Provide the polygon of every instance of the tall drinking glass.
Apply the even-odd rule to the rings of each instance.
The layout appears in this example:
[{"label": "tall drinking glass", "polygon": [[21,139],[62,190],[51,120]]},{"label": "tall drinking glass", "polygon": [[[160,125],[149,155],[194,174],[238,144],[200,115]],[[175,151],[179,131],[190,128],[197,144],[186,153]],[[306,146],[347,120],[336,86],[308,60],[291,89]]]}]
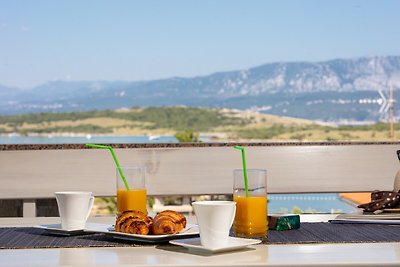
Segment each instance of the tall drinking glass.
[{"label": "tall drinking glass", "polygon": [[236,213],[233,227],[235,236],[242,237],[251,237],[266,238],[268,229],[267,214],[267,201],[266,178],[266,169],[247,169],[248,190],[248,194],[246,197],[246,193],[244,179],[244,174],[242,169],[236,169],[234,172],[234,181],[233,192],[234,200],[236,203]]},{"label": "tall drinking glass", "polygon": [[147,214],[146,203],[147,198],[147,194],[145,184],[145,167],[139,166],[121,166],[121,169],[129,186],[129,190],[128,191],[118,170],[116,170],[117,197],[117,209],[119,214],[127,210],[135,210],[143,212],[145,214]]}]

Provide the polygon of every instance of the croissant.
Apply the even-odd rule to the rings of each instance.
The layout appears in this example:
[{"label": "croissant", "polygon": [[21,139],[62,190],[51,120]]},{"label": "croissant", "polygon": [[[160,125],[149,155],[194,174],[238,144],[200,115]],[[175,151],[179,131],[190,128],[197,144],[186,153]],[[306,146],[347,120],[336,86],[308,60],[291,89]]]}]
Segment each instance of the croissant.
[{"label": "croissant", "polygon": [[139,211],[127,210],[129,211],[124,211],[117,219],[115,225],[115,230],[116,232],[120,232],[140,234],[148,234],[152,223],[152,218]]},{"label": "croissant", "polygon": [[125,222],[123,232],[132,234],[136,234],[147,235],[149,232],[149,225],[144,221],[139,218],[128,218]]},{"label": "croissant", "polygon": [[186,227],[186,217],[181,214],[175,211],[169,210],[167,210],[160,213],[159,213],[154,217],[153,222],[150,228],[151,229],[151,233],[156,235],[173,234],[179,233],[180,231]]}]

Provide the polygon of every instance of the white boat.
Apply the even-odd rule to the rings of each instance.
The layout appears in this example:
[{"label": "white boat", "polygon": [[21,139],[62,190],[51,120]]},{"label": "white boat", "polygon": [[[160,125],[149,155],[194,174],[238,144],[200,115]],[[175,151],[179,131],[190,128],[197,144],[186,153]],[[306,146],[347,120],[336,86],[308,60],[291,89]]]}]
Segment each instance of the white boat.
[{"label": "white boat", "polygon": [[149,136],[148,137],[148,138],[150,141],[159,139],[161,137],[158,135],[151,135]]}]

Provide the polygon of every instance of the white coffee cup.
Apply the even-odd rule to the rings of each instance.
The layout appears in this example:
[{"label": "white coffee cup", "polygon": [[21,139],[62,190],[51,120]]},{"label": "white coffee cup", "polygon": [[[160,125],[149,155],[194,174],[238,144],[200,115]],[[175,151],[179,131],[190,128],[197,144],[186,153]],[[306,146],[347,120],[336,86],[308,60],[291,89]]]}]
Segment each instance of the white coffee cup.
[{"label": "white coffee cup", "polygon": [[205,247],[214,248],[223,247],[227,245],[229,240],[229,232],[234,220],[236,208],[236,203],[233,201],[197,201],[192,203],[195,213],[199,227],[201,244]]},{"label": "white coffee cup", "polygon": [[90,214],[94,201],[94,197],[92,196],[92,192],[66,191],[68,192],[55,192],[55,194],[59,210],[61,221],[61,225],[62,229],[67,230],[77,230],[85,228],[86,221]]}]

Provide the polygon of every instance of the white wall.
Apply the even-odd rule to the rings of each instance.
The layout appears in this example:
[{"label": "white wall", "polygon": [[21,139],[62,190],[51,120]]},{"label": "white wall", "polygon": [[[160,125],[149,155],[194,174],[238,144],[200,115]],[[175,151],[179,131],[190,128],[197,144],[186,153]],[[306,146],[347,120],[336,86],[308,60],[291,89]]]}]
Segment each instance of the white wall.
[{"label": "white wall", "polygon": [[[303,145],[281,146],[251,146],[246,148],[247,168],[265,168],[268,172],[268,189],[269,193],[371,191],[375,189],[382,190],[392,190],[394,176],[400,166],[396,156],[397,144],[380,145],[382,144],[356,145]],[[61,190],[92,190],[96,196],[115,196],[116,169],[110,154],[107,150],[91,149],[77,149],[61,150],[28,150],[0,151],[0,199],[15,198],[38,198],[53,197],[53,192]],[[234,168],[241,168],[241,159],[240,152],[230,147],[214,147],[145,148],[114,149],[122,165],[147,165],[147,186],[149,195],[169,195],[226,194],[232,192],[232,173]]]}]

